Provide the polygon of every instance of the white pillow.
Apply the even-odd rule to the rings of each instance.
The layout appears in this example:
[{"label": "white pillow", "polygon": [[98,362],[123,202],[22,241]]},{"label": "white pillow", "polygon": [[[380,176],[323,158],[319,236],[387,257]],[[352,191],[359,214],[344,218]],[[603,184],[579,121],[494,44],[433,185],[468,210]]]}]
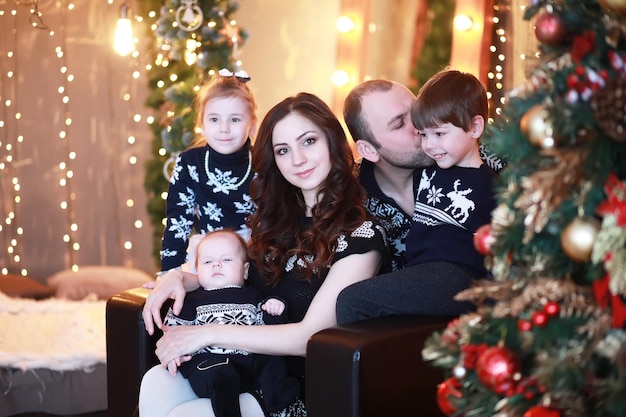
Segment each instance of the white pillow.
[{"label": "white pillow", "polygon": [[61,271],[51,276],[47,280],[47,284],[55,289],[55,296],[59,298],[64,298],[74,300],[79,300],[93,294],[99,299],[106,300],[116,293],[132,288],[141,287],[144,283],[154,280],[154,276],[138,269],[120,266],[81,266],[78,271],[66,270]]}]

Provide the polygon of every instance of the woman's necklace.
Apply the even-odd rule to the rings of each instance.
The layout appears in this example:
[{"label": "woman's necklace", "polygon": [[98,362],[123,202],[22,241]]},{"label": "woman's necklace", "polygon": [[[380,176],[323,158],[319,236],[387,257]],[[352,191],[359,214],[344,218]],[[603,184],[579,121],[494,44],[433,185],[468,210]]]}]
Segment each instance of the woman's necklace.
[{"label": "woman's necklace", "polygon": [[205,171],[209,180],[208,185],[214,185],[213,192],[222,192],[229,195],[229,191],[237,190],[249,177],[251,170],[251,150],[248,151],[248,165],[247,170],[243,178],[239,182],[235,183],[238,177],[231,177],[232,172],[230,171],[223,172],[216,168],[214,173],[209,170],[209,151],[207,148],[205,155]]}]

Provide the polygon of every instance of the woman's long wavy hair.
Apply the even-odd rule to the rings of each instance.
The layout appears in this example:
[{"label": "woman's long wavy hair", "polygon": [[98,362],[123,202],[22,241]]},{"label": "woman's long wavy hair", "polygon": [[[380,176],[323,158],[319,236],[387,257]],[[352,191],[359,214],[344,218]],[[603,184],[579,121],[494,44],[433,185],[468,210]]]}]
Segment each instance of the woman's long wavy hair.
[{"label": "woman's long wavy hair", "polygon": [[[301,93],[282,101],[270,110],[261,123],[252,153],[252,166],[257,175],[251,183],[251,195],[258,208],[246,221],[252,232],[249,244],[249,252],[252,259],[272,285],[279,281],[286,261],[293,255],[303,259],[313,259],[308,268],[303,268],[302,278],[311,281],[314,272],[323,277],[331,263],[336,249],[339,236],[353,231],[369,216],[364,207],[366,193],[353,174],[354,159],[343,128],[329,107],[317,96],[307,93]],[[312,226],[307,228],[302,227],[306,206],[300,189],[289,183],[280,172],[275,160],[272,138],[276,124],[292,113],[296,113],[314,123],[327,137],[331,162],[331,171],[321,187],[321,196],[312,211]]]}]

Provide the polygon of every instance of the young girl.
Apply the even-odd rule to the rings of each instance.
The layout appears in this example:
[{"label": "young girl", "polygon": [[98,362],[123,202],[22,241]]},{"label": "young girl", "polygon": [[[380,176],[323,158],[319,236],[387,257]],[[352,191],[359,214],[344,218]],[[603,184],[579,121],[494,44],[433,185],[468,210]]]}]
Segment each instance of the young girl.
[{"label": "young girl", "polygon": [[[304,383],[304,358],[308,340],[315,332],[336,325],[335,306],[338,293],[348,285],[374,276],[389,254],[385,237],[381,227],[368,214],[364,207],[366,194],[352,173],[354,162],[343,128],[328,106],[316,96],[304,92],[283,101],[270,110],[262,122],[253,151],[253,168],[258,174],[250,189],[258,209],[249,218],[251,233],[249,250],[252,261],[249,282],[266,296],[274,296],[283,299],[289,307],[286,324],[267,326],[247,326],[217,325],[163,327],[159,310],[168,297],[174,298],[173,312],[180,311],[186,290],[198,288],[197,276],[175,270],[164,277],[148,297],[143,313],[147,331],[152,335],[155,324],[166,331],[157,345],[156,353],[163,366],[156,366],[145,374],[140,390],[139,411],[142,417],[172,417],[196,415],[211,416],[210,400],[197,398],[184,378],[172,378],[164,367],[171,360],[208,345],[271,355],[287,356],[289,374]],[[257,402],[250,395],[242,394],[242,416],[247,417],[264,415]],[[304,402],[298,400],[277,415],[287,417],[306,416]]]},{"label": "young girl", "polygon": [[250,137],[254,135],[256,127],[256,100],[247,83],[250,78],[240,72],[235,75],[226,70],[222,70],[200,89],[196,98],[196,125],[202,133],[189,149],[179,155],[172,174],[166,203],[167,221],[162,240],[161,257],[161,274],[181,266],[186,260],[186,251],[192,231],[203,233],[224,228],[234,229],[246,239],[250,235],[245,223],[247,217],[255,210],[250,198],[249,187],[254,174],[252,169]]}]

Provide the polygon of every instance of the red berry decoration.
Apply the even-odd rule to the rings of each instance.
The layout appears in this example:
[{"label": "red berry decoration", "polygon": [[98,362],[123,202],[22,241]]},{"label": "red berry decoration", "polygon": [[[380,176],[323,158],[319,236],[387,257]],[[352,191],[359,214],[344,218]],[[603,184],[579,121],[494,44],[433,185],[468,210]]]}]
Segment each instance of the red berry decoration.
[{"label": "red berry decoration", "polygon": [[535,326],[542,327],[546,325],[548,320],[548,318],[547,314],[543,311],[535,311],[532,315],[532,321]]},{"label": "red berry decoration", "polygon": [[437,391],[437,403],[442,412],[447,415],[451,415],[457,412],[457,408],[452,405],[450,401],[450,397],[461,399],[463,396],[460,390],[461,386],[461,382],[455,377],[451,377],[439,384]]},{"label": "red berry decoration", "polygon": [[492,234],[491,224],[486,224],[479,227],[474,234],[473,239],[473,243],[475,248],[481,255],[486,256],[491,254],[491,248],[493,243],[495,239]]},{"label": "red berry decoration", "polygon": [[516,385],[516,375],[521,371],[521,364],[519,359],[515,353],[506,347],[496,346],[489,348],[482,353],[478,359],[476,367],[477,376],[481,383],[485,386],[499,394],[503,394]]},{"label": "red berry decoration", "polygon": [[550,317],[555,317],[559,315],[560,313],[560,304],[554,301],[548,301],[544,306],[544,312]]},{"label": "red berry decoration", "polygon": [[550,45],[557,45],[562,42],[565,34],[565,26],[561,17],[555,13],[545,12],[538,16],[536,21],[534,30],[536,38],[541,42]]},{"label": "red berry decoration", "polygon": [[517,322],[517,326],[519,331],[525,332],[530,331],[532,327],[532,323],[530,321],[523,319],[519,319]]},{"label": "red berry decoration", "polygon": [[561,417],[561,412],[556,409],[538,405],[530,408],[524,413],[523,417]]}]

